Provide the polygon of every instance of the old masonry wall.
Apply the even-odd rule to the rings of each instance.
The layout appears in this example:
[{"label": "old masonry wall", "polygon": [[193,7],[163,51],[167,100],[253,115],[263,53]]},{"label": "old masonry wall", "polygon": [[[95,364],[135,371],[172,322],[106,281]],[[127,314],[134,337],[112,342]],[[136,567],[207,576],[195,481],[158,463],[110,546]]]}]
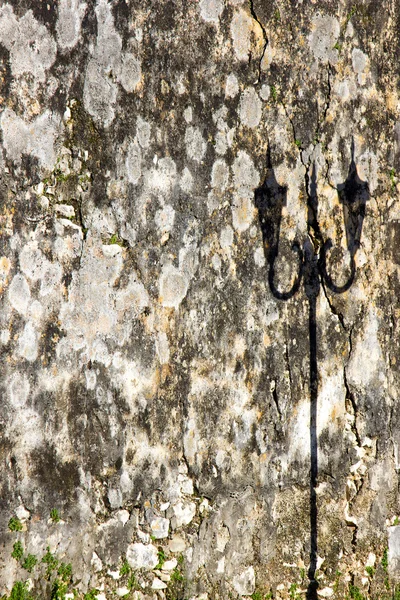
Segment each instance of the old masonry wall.
[{"label": "old masonry wall", "polygon": [[400,571],[399,479],[400,409],[399,398],[400,148],[400,8],[398,0],[63,0],[53,1],[3,0],[0,4],[0,394],[0,594],[12,600],[78,598],[108,600],[116,596],[142,600],[273,598],[393,599]]}]

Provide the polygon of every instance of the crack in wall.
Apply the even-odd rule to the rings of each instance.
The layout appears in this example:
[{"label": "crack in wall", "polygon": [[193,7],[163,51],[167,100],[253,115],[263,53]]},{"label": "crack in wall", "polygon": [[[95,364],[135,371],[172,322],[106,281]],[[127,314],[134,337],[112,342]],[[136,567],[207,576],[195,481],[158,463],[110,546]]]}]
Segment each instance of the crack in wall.
[{"label": "crack in wall", "polygon": [[290,394],[291,394],[293,382],[292,383],[292,378],[290,365],[289,354],[288,344],[286,342],[285,347],[285,357],[287,365],[287,369],[289,378],[290,390]]},{"label": "crack in wall", "polygon": [[272,389],[272,395],[275,405],[277,411],[279,416],[279,420],[282,421],[282,412],[279,405],[278,396],[276,386],[276,382]]},{"label": "crack in wall", "polygon": [[[319,142],[319,137],[323,123],[326,121],[328,111],[330,107],[332,87],[331,84],[331,79],[332,69],[330,63],[328,63],[327,70],[327,84],[328,90],[327,95],[325,101],[325,105],[322,114],[321,121],[318,120],[315,138],[317,144]],[[317,111],[318,109],[318,103],[317,105]],[[315,149],[316,144],[314,144]]]},{"label": "crack in wall", "polygon": [[325,297],[331,312],[334,316],[336,316],[344,332],[348,333],[348,329],[345,323],[344,319],[344,315],[336,308],[332,302],[330,297],[329,296],[324,279],[323,278],[321,282],[322,284],[321,286]]},{"label": "crack in wall", "polygon": [[259,19],[254,8],[254,0],[249,0],[250,12],[253,18],[259,25],[262,31],[264,42],[263,50],[261,56],[259,60],[258,69],[258,78],[256,84],[260,83],[261,77],[261,73],[262,69],[261,67],[262,63],[269,41],[267,35],[266,30],[262,23]]}]

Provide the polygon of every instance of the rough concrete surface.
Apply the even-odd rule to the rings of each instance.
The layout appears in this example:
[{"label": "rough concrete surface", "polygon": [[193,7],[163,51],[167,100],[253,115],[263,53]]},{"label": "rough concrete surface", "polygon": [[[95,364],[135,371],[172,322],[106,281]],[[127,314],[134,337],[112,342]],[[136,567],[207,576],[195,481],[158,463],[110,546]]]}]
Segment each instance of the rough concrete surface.
[{"label": "rough concrete surface", "polygon": [[400,283],[400,98],[399,94],[400,6],[398,0],[85,0],[1,0],[0,5],[0,396],[0,594],[12,600],[78,598],[184,599],[275,598],[392,599],[400,575],[399,506],[400,434],[399,305]]}]

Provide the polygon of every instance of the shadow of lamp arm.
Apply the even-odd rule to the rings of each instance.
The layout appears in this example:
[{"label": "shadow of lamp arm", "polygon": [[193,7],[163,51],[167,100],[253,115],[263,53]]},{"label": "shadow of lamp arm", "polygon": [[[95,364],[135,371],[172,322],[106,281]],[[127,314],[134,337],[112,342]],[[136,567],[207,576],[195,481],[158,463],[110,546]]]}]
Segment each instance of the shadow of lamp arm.
[{"label": "shadow of lamp arm", "polygon": [[368,183],[359,178],[354,157],[354,140],[353,138],[351,149],[351,163],[349,169],[348,175],[345,182],[337,186],[339,200],[343,208],[343,213],[346,235],[347,248],[350,254],[350,274],[346,283],[340,286],[336,285],[327,271],[326,262],[327,253],[331,249],[333,245],[330,239],[325,242],[321,254],[321,270],[323,278],[328,288],[335,293],[342,293],[348,290],[351,286],[354,280],[356,271],[355,258],[356,253],[360,246],[361,235],[366,208],[366,203],[370,196]]},{"label": "shadow of lamp arm", "polygon": [[300,246],[297,242],[293,242],[292,249],[298,258],[298,270],[295,281],[289,290],[285,291],[280,291],[275,285],[275,263],[278,256],[280,230],[283,207],[286,206],[287,187],[279,185],[275,177],[270,158],[270,152],[268,149],[267,158],[267,173],[263,184],[255,192],[255,204],[258,211],[259,220],[263,238],[263,244],[265,257],[268,265],[268,283],[271,291],[275,298],[282,300],[287,300],[293,297],[299,289],[302,277],[303,265],[303,253]]}]

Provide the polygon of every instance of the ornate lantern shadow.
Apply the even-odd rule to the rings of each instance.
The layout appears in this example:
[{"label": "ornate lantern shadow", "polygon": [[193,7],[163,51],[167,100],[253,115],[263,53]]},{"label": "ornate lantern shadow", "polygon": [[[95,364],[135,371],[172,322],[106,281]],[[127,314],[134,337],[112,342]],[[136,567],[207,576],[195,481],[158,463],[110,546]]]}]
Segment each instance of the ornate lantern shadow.
[{"label": "ornate lantern shadow", "polygon": [[359,178],[354,158],[354,139],[351,148],[351,162],[346,182],[337,186],[339,200],[343,207],[343,213],[346,235],[347,248],[350,254],[350,275],[343,285],[336,285],[327,270],[326,262],[327,254],[333,245],[330,239],[324,241],[318,222],[318,201],[315,164],[313,167],[308,187],[307,216],[307,236],[302,245],[298,242],[293,242],[292,249],[297,256],[298,270],[294,283],[285,291],[280,291],[275,284],[275,264],[279,251],[279,242],[283,208],[286,204],[287,194],[287,187],[278,185],[272,166],[269,148],[267,154],[267,173],[264,183],[255,192],[255,204],[258,211],[260,225],[263,237],[264,251],[268,267],[268,283],[271,291],[275,298],[286,301],[293,297],[299,290],[302,278],[304,281],[304,288],[309,304],[309,331],[310,427],[310,561],[308,573],[309,582],[307,596],[308,600],[317,600],[318,581],[314,578],[317,566],[318,532],[318,513],[316,489],[318,482],[318,452],[317,419],[318,381],[316,307],[321,283],[335,293],[343,293],[351,287],[356,273],[355,256],[360,244],[366,204],[369,198],[369,185]]}]

